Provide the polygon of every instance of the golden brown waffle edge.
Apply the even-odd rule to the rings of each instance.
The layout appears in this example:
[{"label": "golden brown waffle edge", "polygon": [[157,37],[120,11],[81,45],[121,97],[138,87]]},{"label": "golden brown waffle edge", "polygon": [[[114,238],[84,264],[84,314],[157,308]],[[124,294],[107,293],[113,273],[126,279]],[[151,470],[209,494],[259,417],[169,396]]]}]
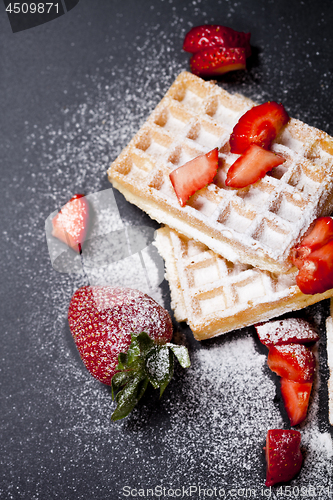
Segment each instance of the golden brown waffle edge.
[{"label": "golden brown waffle edge", "polygon": [[[224,183],[227,170],[238,156],[230,153],[228,142],[233,127],[243,113],[256,103],[242,96],[230,94],[214,83],[205,81],[187,72],[182,71],[145,123],[108,170],[109,181],[131,202],[135,204],[159,222],[168,225],[190,238],[203,243],[217,253],[234,262],[241,262],[274,272],[282,272],[291,268],[290,251],[318,216],[330,214],[333,208],[333,139],[325,133],[292,118],[271,148],[285,157],[287,161],[255,184],[243,189],[227,188]],[[207,152],[217,146],[219,147],[219,170],[214,182],[196,193],[184,207],[180,207],[169,178],[170,172],[196,156]]]},{"label": "golden brown waffle edge", "polygon": [[156,231],[155,244],[159,252],[165,261],[166,278],[169,283],[171,294],[171,306],[174,310],[176,320],[187,322],[197,340],[203,340],[280,316],[285,313],[301,309],[333,295],[333,289],[329,290],[322,294],[308,295],[303,294],[296,285],[294,272],[278,275],[242,264],[236,264],[229,262],[200,243],[191,240],[165,226]]}]

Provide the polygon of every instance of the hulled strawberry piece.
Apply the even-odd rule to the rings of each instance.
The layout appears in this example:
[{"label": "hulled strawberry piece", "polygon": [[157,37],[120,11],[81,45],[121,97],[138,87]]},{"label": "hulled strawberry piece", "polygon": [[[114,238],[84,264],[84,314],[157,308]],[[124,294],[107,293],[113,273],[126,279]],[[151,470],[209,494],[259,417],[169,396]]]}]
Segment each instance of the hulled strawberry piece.
[{"label": "hulled strawberry piece", "polygon": [[173,332],[172,321],[167,311],[147,295],[137,290],[117,287],[99,286],[85,286],[75,291],[70,304],[68,314],[69,326],[82,360],[89,371],[99,381],[112,386],[112,393],[117,392],[116,400],[118,405],[112,417],[113,421],[127,416],[142,396],[149,382],[156,388],[160,387],[161,395],[173,375],[173,354],[177,357],[183,367],[189,366],[189,360],[186,348],[169,343]]},{"label": "hulled strawberry piece", "polygon": [[314,377],[315,367],[316,366],[314,354],[308,347],[302,344],[288,344],[286,345],[277,345],[270,347],[267,362],[268,365],[271,370],[281,377],[298,382],[312,382]]},{"label": "hulled strawberry piece", "polygon": [[290,481],[300,470],[302,465],[303,459],[300,447],[301,441],[301,436],[300,432],[293,430],[272,429],[267,432],[265,452],[266,460],[266,486],[271,486],[278,483]]},{"label": "hulled strawberry piece", "polygon": [[312,386],[312,382],[302,382],[302,383],[286,379],[287,378],[281,378],[281,392],[284,403],[284,405],[290,421],[290,425],[293,426],[297,425],[306,419],[308,407]]},{"label": "hulled strawberry piece", "polygon": [[77,252],[80,252],[87,233],[89,221],[89,206],[83,194],[76,194],[59,212],[52,220],[53,229],[51,234],[65,243],[70,247]]},{"label": "hulled strawberry piece", "polygon": [[273,141],[278,135],[282,129],[289,121],[289,117],[283,105],[273,101],[269,101],[260,105],[255,106],[243,114],[234,128],[230,138],[230,149],[232,153],[241,154],[248,148],[250,144],[255,144],[265,149],[269,149]]},{"label": "hulled strawberry piece", "polygon": [[319,340],[319,335],[312,325],[303,319],[299,318],[288,318],[281,320],[269,321],[264,323],[255,325],[255,326],[260,342],[268,347],[275,345],[281,345],[293,343],[306,344],[315,342]]},{"label": "hulled strawberry piece", "polygon": [[245,49],[246,58],[251,55],[250,39],[251,33],[238,32],[228,27],[217,25],[202,25],[194,27],[186,34],[183,45],[183,50],[193,54],[203,49],[218,47],[230,48],[241,47]]},{"label": "hulled strawberry piece", "polygon": [[312,251],[316,250],[327,243],[333,239],[333,218],[328,216],[324,217],[320,217],[316,220],[314,225],[310,232],[304,237],[301,243],[304,247],[305,246],[309,247]]},{"label": "hulled strawberry piece", "polygon": [[300,244],[295,247],[292,252],[292,258],[293,262],[298,268],[302,267],[304,260],[310,253],[320,248],[333,239],[333,217],[319,217],[315,222],[309,233],[303,238]]},{"label": "hulled strawberry piece", "polygon": [[216,148],[211,151],[195,158],[174,170],[170,174],[170,179],[180,204],[184,206],[189,198],[197,191],[204,187],[208,184],[212,182],[216,174],[218,166],[218,148]]},{"label": "hulled strawberry piece", "polygon": [[264,177],[267,172],[268,172],[285,161],[281,156],[256,145],[257,144],[251,144],[246,150],[243,155],[238,158],[231,166],[228,171],[225,183],[227,186],[237,188],[242,188],[254,183]]},{"label": "hulled strawberry piece", "polygon": [[242,70],[246,69],[246,59],[245,50],[241,48],[214,47],[201,50],[195,53],[190,59],[190,67],[193,74],[200,76],[217,76],[231,71]]},{"label": "hulled strawberry piece", "polygon": [[302,259],[302,263],[298,274],[296,277],[296,282],[303,294],[311,294],[322,293],[333,288],[333,239],[326,244],[318,249],[310,253],[306,258]]}]

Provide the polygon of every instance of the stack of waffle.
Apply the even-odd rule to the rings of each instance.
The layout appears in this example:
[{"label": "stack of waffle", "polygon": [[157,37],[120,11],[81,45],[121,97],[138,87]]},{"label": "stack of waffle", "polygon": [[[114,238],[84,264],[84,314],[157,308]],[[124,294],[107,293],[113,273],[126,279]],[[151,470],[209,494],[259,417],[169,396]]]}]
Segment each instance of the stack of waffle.
[{"label": "stack of waffle", "polygon": [[[299,242],[317,217],[331,214],[333,206],[333,139],[327,134],[292,118],[272,146],[273,151],[281,154],[287,160],[255,184],[242,189],[225,187],[226,172],[239,155],[230,154],[229,141],[231,132],[241,115],[256,104],[243,96],[230,94],[214,83],[207,82],[187,72],[182,72],[178,77],[146,122],[111,166],[108,172],[110,181],[126,198],[165,226],[157,231],[156,245],[166,262],[166,276],[170,285],[173,309],[177,320],[187,322],[198,340],[204,339],[259,322],[306,306],[333,295],[333,290],[314,295],[303,295],[295,283],[296,270],[292,265],[290,255],[292,247]],[[171,171],[199,155],[215,148],[219,147],[219,167],[214,182],[194,194],[184,208],[180,206],[169,177]]]}]

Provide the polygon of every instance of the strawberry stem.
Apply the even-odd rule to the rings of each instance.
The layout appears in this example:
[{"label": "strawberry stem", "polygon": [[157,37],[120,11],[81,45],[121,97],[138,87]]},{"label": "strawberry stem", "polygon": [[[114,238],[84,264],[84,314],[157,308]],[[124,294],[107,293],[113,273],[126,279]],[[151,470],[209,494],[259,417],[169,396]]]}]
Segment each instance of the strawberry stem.
[{"label": "strawberry stem", "polygon": [[128,350],[126,353],[120,353],[118,357],[117,373],[113,376],[111,381],[112,399],[116,401],[117,407],[110,418],[114,421],[125,418],[133,409],[146,391],[149,383],[156,389],[160,388],[160,398],[165,390],[173,375],[174,367],[174,358],[176,357],[183,368],[190,367],[190,360],[187,348],[170,343],[162,345],[158,345],[150,338],[146,332],[142,332],[138,335],[132,334],[132,341]]}]

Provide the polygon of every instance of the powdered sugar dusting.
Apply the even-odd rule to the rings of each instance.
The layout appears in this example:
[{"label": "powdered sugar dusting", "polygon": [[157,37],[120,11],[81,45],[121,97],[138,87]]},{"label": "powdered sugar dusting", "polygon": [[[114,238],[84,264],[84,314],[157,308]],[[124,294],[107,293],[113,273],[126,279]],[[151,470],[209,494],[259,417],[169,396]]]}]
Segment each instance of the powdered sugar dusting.
[{"label": "powdered sugar dusting", "polygon": [[317,333],[312,325],[300,318],[286,318],[288,319],[267,322],[256,326],[256,330],[262,343],[266,345],[277,344],[282,344],[294,342],[301,343],[315,341],[319,338]]},{"label": "powdered sugar dusting", "polygon": [[[10,493],[9,498],[25,498],[44,499],[50,477],[61,487],[67,481],[69,498],[87,498],[88,481],[93,476],[101,486],[89,497],[104,498],[119,498],[124,486],[151,488],[161,485],[173,488],[200,484],[204,487],[254,488],[259,499],[264,479],[262,452],[268,428],[283,428],[285,424],[275,398],[275,385],[265,365],[265,356],[257,352],[251,331],[240,332],[211,343],[199,345],[191,340],[192,367],[186,371],[176,367],[175,377],[161,399],[152,391],[128,419],[115,424],[109,422],[113,406],[109,389],[92,378],[84,368],[75,350],[67,325],[67,309],[73,292],[94,278],[96,285],[103,273],[60,274],[52,269],[45,245],[44,222],[50,213],[59,208],[76,192],[92,193],[110,187],[105,180],[106,169],[138,129],[183,66],[175,61],[165,42],[167,35],[158,28],[147,33],[147,39],[155,39],[148,52],[141,46],[136,60],[113,69],[108,80],[97,72],[79,85],[88,88],[79,107],[68,107],[63,111],[63,124],[51,124],[41,130],[26,122],[27,137],[26,174],[13,180],[17,188],[26,189],[31,197],[24,209],[26,218],[21,218],[22,205],[17,207],[17,225],[11,238],[5,234],[11,253],[19,257],[18,248],[26,247],[26,252],[17,269],[17,278],[28,284],[23,296],[35,306],[22,325],[18,319],[16,326],[18,337],[23,336],[29,324],[29,338],[25,353],[34,367],[35,387],[26,388],[23,366],[19,379],[18,393],[7,395],[2,410],[11,417],[11,449],[5,447],[4,478],[0,492]],[[307,454],[301,474],[292,484],[302,486],[331,487],[332,442],[328,433],[321,430],[318,421],[318,398],[315,391],[308,420],[301,430]],[[38,188],[29,172],[31,165],[30,151],[40,147],[40,162]],[[267,95],[249,78],[238,85],[260,101]],[[130,207],[121,214],[125,223],[141,224],[144,216]],[[21,390],[31,390],[31,405],[23,406],[18,395]],[[23,425],[27,435],[27,443],[16,441],[15,430]],[[19,460],[25,464],[25,477],[17,477],[14,464]],[[105,269],[103,278],[111,282],[118,268]],[[110,229],[120,229],[119,220],[110,216]],[[181,40],[179,19],[175,18],[172,27]],[[160,302],[165,300],[159,287],[156,292]],[[203,13],[193,2],[193,7],[198,17]],[[29,264],[35,263],[36,255],[40,255],[38,268]],[[64,445],[59,450],[59,434]],[[87,481],[81,486],[83,473]],[[160,62],[163,56],[163,71]]]}]

